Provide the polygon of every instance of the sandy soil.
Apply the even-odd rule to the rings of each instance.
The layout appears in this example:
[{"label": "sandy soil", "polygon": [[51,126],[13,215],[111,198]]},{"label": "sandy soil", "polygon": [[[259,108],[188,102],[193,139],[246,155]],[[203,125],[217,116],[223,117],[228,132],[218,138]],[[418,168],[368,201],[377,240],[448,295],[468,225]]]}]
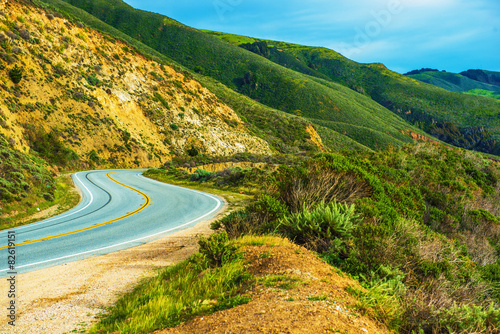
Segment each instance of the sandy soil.
[{"label": "sandy soil", "polygon": [[[9,285],[6,279],[0,280],[0,307],[3,311],[0,333],[49,334],[69,333],[73,330],[82,330],[97,320],[95,316],[114,303],[121,294],[131,290],[139,280],[156,275],[157,269],[180,262],[198,249],[197,236],[210,233],[210,221],[199,222],[195,227],[171,235],[147,244],[97,257],[23,274],[16,275],[17,317],[14,327],[6,323]],[[227,208],[226,205],[215,219],[219,218]]]}]

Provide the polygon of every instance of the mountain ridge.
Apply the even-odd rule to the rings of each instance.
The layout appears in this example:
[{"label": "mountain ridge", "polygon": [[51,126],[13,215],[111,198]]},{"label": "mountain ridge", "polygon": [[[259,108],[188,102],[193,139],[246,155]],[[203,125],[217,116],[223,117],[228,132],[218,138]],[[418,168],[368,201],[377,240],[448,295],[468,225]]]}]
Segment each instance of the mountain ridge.
[{"label": "mountain ridge", "polygon": [[500,73],[491,71],[479,70],[469,70],[459,73],[455,73],[423,68],[425,69],[411,71],[405,74],[410,77],[454,92],[464,93],[495,98],[500,100]]}]

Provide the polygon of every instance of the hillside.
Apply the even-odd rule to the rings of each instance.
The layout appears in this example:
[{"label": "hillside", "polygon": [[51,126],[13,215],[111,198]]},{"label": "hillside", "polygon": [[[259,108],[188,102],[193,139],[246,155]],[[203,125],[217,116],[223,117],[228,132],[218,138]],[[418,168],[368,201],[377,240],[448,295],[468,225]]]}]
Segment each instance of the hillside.
[{"label": "hillside", "polygon": [[495,72],[491,72],[478,70],[471,70],[463,72],[459,74],[435,70],[426,69],[408,72],[406,75],[417,80],[431,84],[445,89],[450,91],[490,97],[500,99],[500,80],[496,79],[499,74]]},{"label": "hillside", "polygon": [[[406,123],[402,119],[369,98],[333,82],[321,80],[286,68],[255,54],[242,49],[195,29],[183,25],[167,17],[134,9],[119,0],[99,1],[71,1],[66,2],[83,9],[131,37],[143,43],[202,76],[213,78],[233,90],[274,109],[301,116],[318,126],[335,131],[335,134],[345,135],[362,145],[372,149],[385,148],[388,143],[396,146],[413,141],[411,133],[417,133],[425,137],[424,132]],[[363,135],[358,133],[359,128],[364,130]],[[49,0],[53,5],[56,0]]]},{"label": "hillside", "polygon": [[[333,332],[358,334],[371,333],[391,333],[386,327],[356,308],[361,302],[350,292],[356,289],[363,289],[357,282],[336,270],[304,248],[277,237],[245,237],[237,242],[244,254],[245,260],[252,264],[245,270],[255,278],[256,284],[246,291],[246,296],[252,300],[246,304],[211,314],[203,314],[174,328],[156,331],[157,334],[178,333],[234,333],[253,332],[276,333],[314,333]],[[125,326],[123,332],[128,332]]]},{"label": "hillside", "polygon": [[[126,44],[64,19],[35,8],[22,7],[13,3],[7,3],[1,25],[4,51],[2,58],[4,75],[2,97],[5,102],[1,107],[2,126],[1,133],[12,141],[17,149],[27,152],[31,149],[52,163],[65,166],[77,160],[81,165],[74,165],[79,168],[92,165],[108,164],[112,166],[147,166],[161,163],[173,155],[182,154],[193,145],[204,153],[231,154],[241,152],[266,153],[270,152],[268,145],[250,134],[234,111],[222,103],[211,93],[190,77],[150,60],[138,54]],[[18,85],[8,79],[10,71],[17,66],[24,73]],[[58,144],[66,153],[52,152]]]},{"label": "hillside", "polygon": [[473,80],[493,85],[498,86],[500,86],[500,72],[496,72],[476,69],[477,70],[468,70],[460,73],[460,74],[469,78]]},{"label": "hillside", "polygon": [[[386,332],[384,326],[396,333],[497,333],[500,327],[499,261],[500,165],[473,152],[430,144],[419,144],[378,152],[349,152],[322,154],[292,165],[284,165],[275,170],[238,169],[208,172],[197,170],[192,174],[171,165],[166,169],[149,170],[145,175],[159,181],[205,188],[209,191],[254,189],[255,198],[246,206],[212,223],[215,234],[199,240],[200,250],[187,261],[163,270],[155,278],[145,281],[120,299],[93,328],[90,332],[148,333],[155,330],[165,333],[211,332],[220,333],[266,328],[271,332],[293,332],[293,328],[306,328],[320,332],[327,330],[354,333],[367,329],[376,319],[379,332]],[[326,265],[297,245],[313,251],[331,267]],[[296,246],[280,240],[276,236],[288,237]]]},{"label": "hillside", "polygon": [[[9,1],[0,5],[0,142],[2,158],[0,164],[0,224],[9,224],[17,215],[54,205],[64,196],[55,177],[60,171],[102,167],[127,168],[157,166],[174,156],[185,155],[194,147],[199,154],[228,155],[239,153],[268,154],[274,151],[267,142],[255,135],[234,111],[187,73],[171,66],[164,65],[142,55],[132,46],[66,18],[58,13],[20,2]],[[305,134],[308,124],[303,122],[302,130]],[[311,147],[319,148],[311,141]]]},{"label": "hillside", "polygon": [[[206,32],[234,45],[248,50],[283,66],[308,75],[316,77],[318,82],[325,84],[325,80],[338,83],[370,98],[405,119],[408,123],[413,124],[430,134],[434,135],[433,125],[440,127],[444,123],[452,123],[460,132],[460,139],[451,138],[449,143],[469,149],[475,149],[489,153],[500,154],[500,124],[497,116],[500,112],[500,102],[471,95],[467,95],[450,92],[435,86],[425,84],[389,70],[382,64],[362,64],[349,60],[333,50],[319,47],[311,47],[282,42],[256,39],[217,32]],[[488,133],[482,140],[487,141],[492,139],[496,144],[481,145],[476,138],[468,138],[468,133],[475,132],[483,126]],[[466,145],[460,146],[465,141]]]}]

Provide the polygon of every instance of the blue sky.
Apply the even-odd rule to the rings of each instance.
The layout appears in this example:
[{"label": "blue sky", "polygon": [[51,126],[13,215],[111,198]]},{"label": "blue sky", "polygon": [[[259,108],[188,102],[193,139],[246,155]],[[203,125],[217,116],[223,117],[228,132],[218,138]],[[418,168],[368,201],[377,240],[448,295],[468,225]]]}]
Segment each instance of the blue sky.
[{"label": "blue sky", "polygon": [[479,68],[500,72],[500,0],[310,0],[306,1],[292,0],[182,0],[123,0],[133,7],[163,14],[194,28],[214,30],[255,37],[330,48],[353,60],[364,63],[381,62],[391,69],[402,73],[422,67],[436,68],[453,72]]}]

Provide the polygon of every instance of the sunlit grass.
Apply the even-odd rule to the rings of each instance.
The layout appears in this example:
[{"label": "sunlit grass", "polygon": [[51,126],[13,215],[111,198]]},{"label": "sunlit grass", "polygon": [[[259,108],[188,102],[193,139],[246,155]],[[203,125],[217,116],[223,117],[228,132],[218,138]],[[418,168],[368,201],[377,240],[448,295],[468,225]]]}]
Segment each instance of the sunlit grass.
[{"label": "sunlit grass", "polygon": [[249,302],[250,298],[242,293],[252,282],[252,277],[245,270],[243,261],[237,260],[219,267],[204,269],[188,261],[184,261],[174,266],[161,271],[158,276],[143,282],[131,292],[125,295],[102,317],[101,321],[90,329],[89,333],[108,333],[112,332],[127,333],[148,333],[155,330],[168,327],[174,327],[199,315],[207,314]]}]

